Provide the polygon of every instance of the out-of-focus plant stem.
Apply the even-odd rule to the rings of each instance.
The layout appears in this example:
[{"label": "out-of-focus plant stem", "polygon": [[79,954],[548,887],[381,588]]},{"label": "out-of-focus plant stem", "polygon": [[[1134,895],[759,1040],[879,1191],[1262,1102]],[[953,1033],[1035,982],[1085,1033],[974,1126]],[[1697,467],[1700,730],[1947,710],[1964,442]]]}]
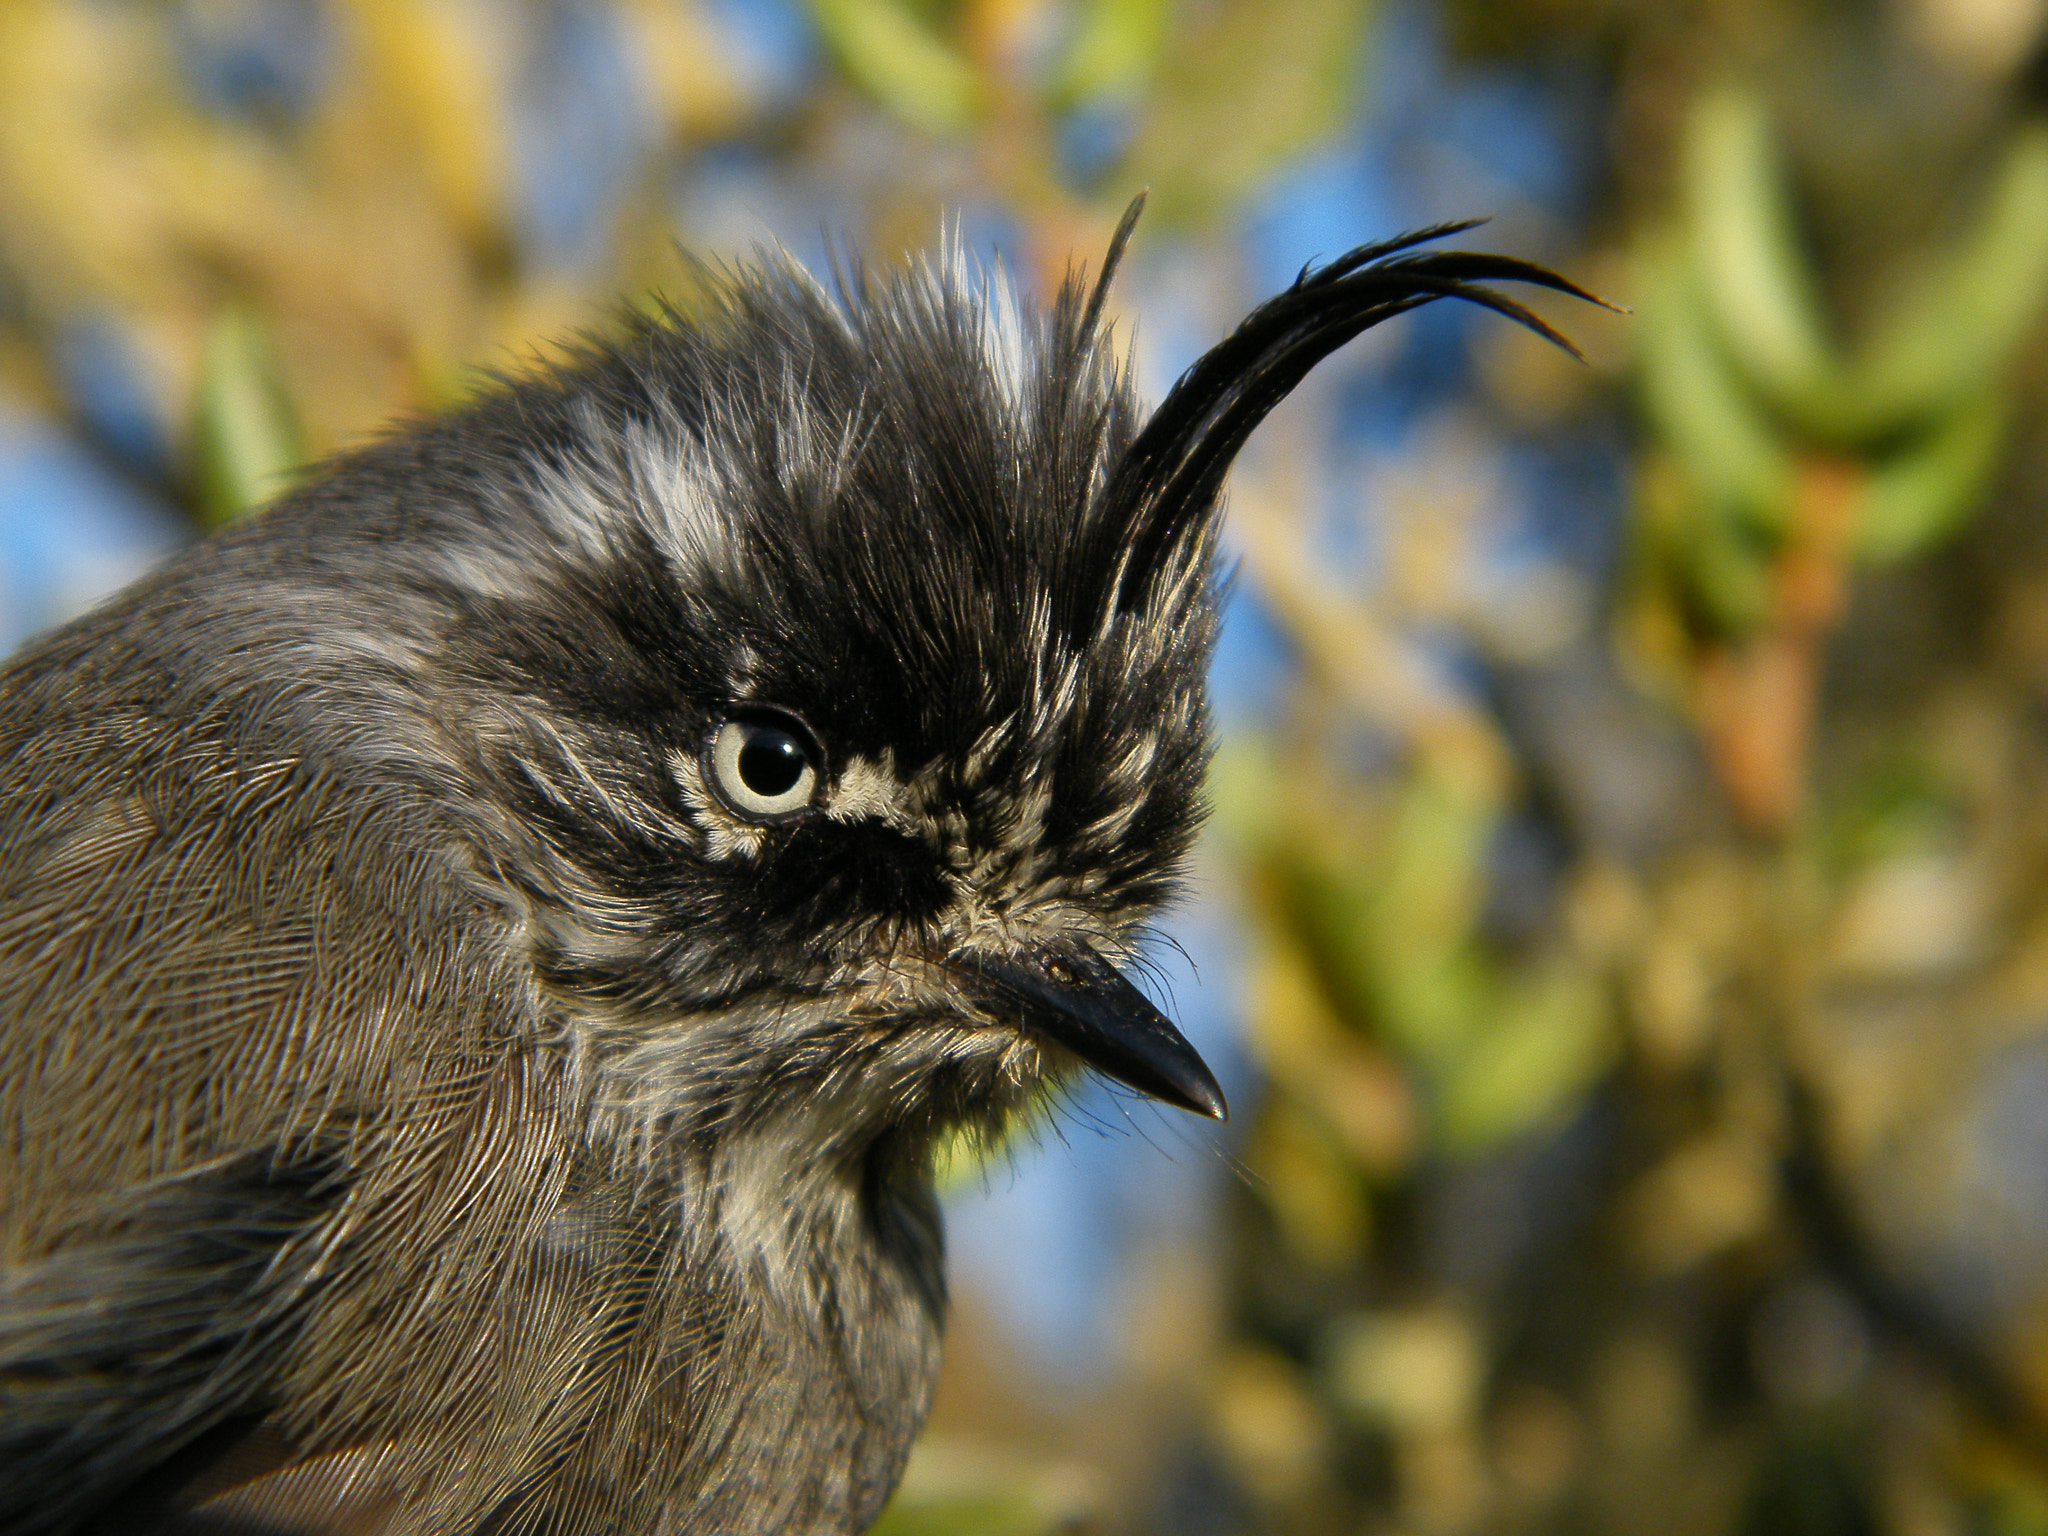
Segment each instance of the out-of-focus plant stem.
[{"label": "out-of-focus plant stem", "polygon": [[1846,602],[1849,557],[1862,470],[1852,462],[1815,455],[1797,466],[1789,534],[1770,570],[1771,613],[1756,633],[1711,644],[1700,658],[1697,682],[1698,707],[1709,758],[1738,816],[1751,830],[1780,835],[1790,828],[1803,806],[1809,744],[1826,644],[1841,617]]},{"label": "out-of-focus plant stem", "polygon": [[1393,628],[1361,595],[1337,591],[1312,575],[1298,499],[1280,495],[1247,470],[1239,472],[1231,512],[1247,572],[1310,668],[1363,723],[1382,731],[1416,755],[1497,798],[1505,793],[1513,774],[1512,759],[1494,722],[1464,696],[1427,681]]}]

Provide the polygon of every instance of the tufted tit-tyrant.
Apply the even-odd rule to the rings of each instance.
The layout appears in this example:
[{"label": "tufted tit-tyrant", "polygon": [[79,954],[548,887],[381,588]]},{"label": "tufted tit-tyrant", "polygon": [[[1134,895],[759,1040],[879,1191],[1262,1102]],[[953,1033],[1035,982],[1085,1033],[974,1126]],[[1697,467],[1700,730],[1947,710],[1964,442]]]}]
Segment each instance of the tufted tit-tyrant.
[{"label": "tufted tit-tyrant", "polygon": [[1089,1066],[1167,1104],[1221,1118],[1224,1098],[1196,1052],[1123,974],[1178,875],[1201,816],[1220,483],[1247,435],[1321,358],[1376,322],[1444,296],[1479,302],[1562,341],[1489,280],[1581,290],[1525,261],[1421,248],[1452,225],[1348,253],[1259,307],[1143,414],[1101,320],[1134,205],[1099,275],[1035,311],[951,261],[823,288],[783,258],[707,280],[707,297],[328,464],[276,502],[19,653],[0,673],[0,1531],[529,1536],[860,1532],[894,1486],[932,1390],[945,1297],[930,1153],[960,1130],[992,1139],[1045,1087]]}]

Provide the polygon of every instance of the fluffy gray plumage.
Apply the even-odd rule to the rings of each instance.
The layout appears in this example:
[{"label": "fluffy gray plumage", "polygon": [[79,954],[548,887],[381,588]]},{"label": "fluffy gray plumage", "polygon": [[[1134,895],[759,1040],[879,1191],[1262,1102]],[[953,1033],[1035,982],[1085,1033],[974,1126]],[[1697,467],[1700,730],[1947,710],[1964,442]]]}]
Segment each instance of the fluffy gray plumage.
[{"label": "fluffy gray plumage", "polygon": [[1349,255],[1262,307],[1144,418],[1103,339],[1102,288],[1070,284],[1044,314],[1010,305],[951,265],[825,291],[781,260],[716,280],[701,311],[633,321],[621,339],[333,462],[279,502],[18,654],[0,676],[0,1532],[486,1533],[859,1532],[887,1499],[930,1398],[945,1298],[929,1154],[957,1127],[994,1137],[1047,1084],[1088,1063],[1183,1107],[1221,1113],[1207,1069],[1116,972],[1172,888],[1200,816],[1218,487],[1243,438],[1321,355],[1382,317],[1447,294],[1536,320],[1474,280],[1562,281],[1508,259],[1411,251],[1412,240]]}]

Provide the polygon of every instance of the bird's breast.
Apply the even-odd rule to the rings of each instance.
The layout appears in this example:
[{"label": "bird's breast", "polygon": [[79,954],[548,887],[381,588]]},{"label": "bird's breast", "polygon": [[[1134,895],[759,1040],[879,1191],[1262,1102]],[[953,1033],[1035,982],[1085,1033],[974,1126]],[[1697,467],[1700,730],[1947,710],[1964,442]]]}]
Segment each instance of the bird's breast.
[{"label": "bird's breast", "polygon": [[892,1491],[929,1404],[936,1376],[944,1302],[939,1217],[928,1179],[879,1152],[849,1161],[806,1158],[803,1135],[773,1128],[732,1138],[705,1159],[685,1196],[707,1220],[692,1223],[692,1241],[704,1244],[698,1273],[720,1296],[722,1393],[709,1439],[728,1448],[706,1497],[714,1528],[835,1531],[864,1529]]}]

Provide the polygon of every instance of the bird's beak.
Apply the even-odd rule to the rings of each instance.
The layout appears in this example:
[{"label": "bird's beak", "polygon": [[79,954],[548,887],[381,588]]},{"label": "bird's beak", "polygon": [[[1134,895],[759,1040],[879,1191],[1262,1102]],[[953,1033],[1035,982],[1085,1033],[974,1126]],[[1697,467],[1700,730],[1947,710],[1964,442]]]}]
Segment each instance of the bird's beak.
[{"label": "bird's beak", "polygon": [[1110,964],[1086,949],[1061,947],[1008,958],[971,954],[956,956],[950,964],[982,1005],[999,1016],[1020,1017],[1023,1027],[1041,1032],[1099,1071],[1161,1101],[1221,1121],[1229,1117],[1225,1098],[1211,1071],[1180,1031]]}]

